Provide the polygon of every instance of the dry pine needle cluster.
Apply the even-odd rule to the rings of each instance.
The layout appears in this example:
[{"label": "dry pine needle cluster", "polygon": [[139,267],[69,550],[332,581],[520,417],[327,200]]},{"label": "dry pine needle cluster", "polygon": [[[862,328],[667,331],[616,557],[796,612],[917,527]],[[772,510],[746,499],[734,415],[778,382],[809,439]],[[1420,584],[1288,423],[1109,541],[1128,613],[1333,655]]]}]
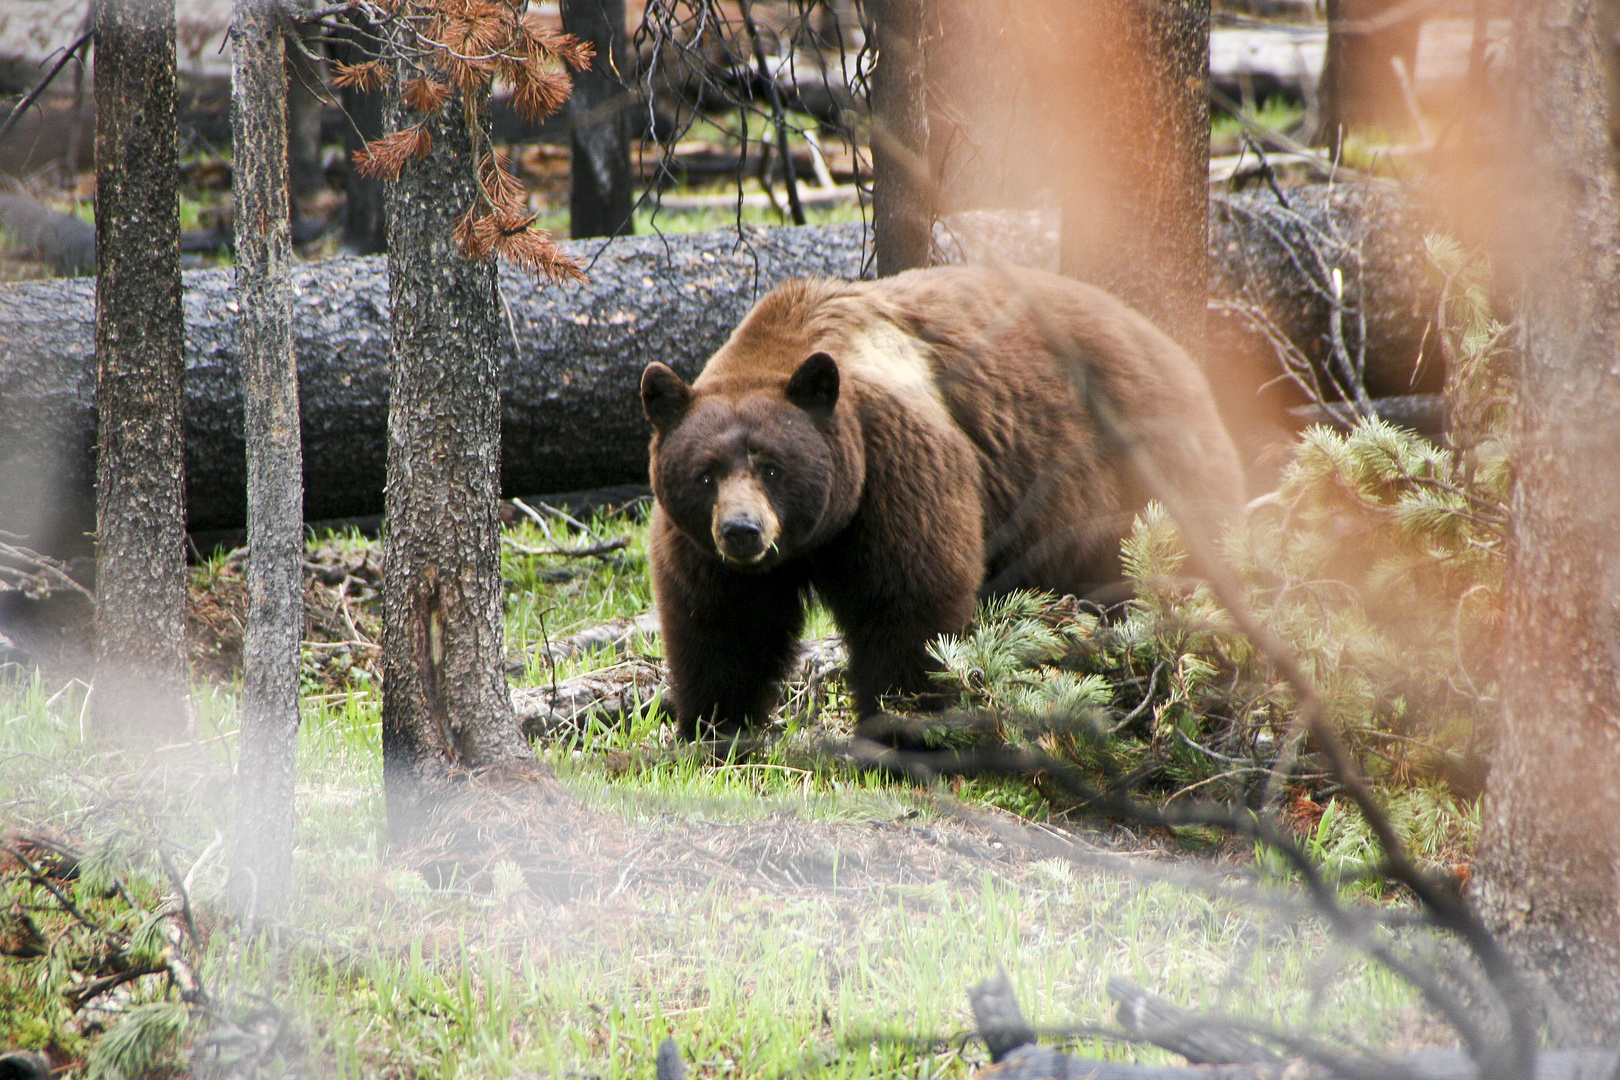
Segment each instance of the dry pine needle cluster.
[{"label": "dry pine needle cluster", "polygon": [[513,87],[512,106],[526,120],[539,124],[567,101],[572,85],[565,69],[588,69],[594,54],[589,44],[545,26],[537,13],[526,10],[529,0],[360,0],[369,17],[389,31],[393,59],[334,65],[336,84],[374,92],[397,78],[402,106],[421,120],[372,142],[355,154],[355,167],[364,175],[395,181],[409,164],[426,158],[433,148],[430,126],[458,93],[478,156],[478,198],[457,221],[454,237],[465,257],[476,260],[499,254],[528,272],[554,281],[583,280],[582,270],[560,250],[547,232],[532,227],[537,215],[527,212],[524,187],[510,172],[504,153],[495,149],[482,122],[495,78]]}]

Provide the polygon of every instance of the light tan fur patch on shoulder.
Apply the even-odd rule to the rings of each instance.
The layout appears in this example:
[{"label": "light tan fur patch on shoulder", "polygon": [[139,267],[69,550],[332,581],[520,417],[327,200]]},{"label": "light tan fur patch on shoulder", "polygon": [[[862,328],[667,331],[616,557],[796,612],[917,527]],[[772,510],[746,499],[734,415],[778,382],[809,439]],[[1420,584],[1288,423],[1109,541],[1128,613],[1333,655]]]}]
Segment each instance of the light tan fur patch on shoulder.
[{"label": "light tan fur patch on shoulder", "polygon": [[841,376],[891,395],[929,423],[952,426],[937,376],[937,369],[931,350],[880,311],[866,297],[842,297],[824,305],[817,313],[818,344],[837,360]]}]

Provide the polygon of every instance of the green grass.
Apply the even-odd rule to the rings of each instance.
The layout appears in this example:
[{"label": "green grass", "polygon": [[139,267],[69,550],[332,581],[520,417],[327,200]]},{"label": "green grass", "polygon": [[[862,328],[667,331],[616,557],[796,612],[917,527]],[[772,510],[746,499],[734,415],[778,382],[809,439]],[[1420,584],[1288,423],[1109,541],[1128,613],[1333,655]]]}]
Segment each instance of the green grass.
[{"label": "green grass", "polygon": [[[1270,98],[1256,108],[1244,109],[1246,119],[1264,130],[1275,132],[1286,132],[1303,117],[1304,107],[1281,98]],[[1212,116],[1211,131],[1211,155],[1236,154],[1243,143],[1244,124],[1236,117],[1223,112]]]},{"label": "green grass", "polygon": [[[1315,925],[1270,914],[1263,905],[1059,862],[988,864],[961,879],[801,889],[694,883],[634,886],[612,895],[553,906],[528,893],[515,866],[496,869],[491,890],[433,889],[391,856],[383,840],[379,696],[367,688],[307,698],[299,738],[294,904],[281,929],[246,941],[222,914],[223,855],[199,868],[193,899],[211,926],[201,972],[229,1016],[269,1001],[289,1019],[291,1037],[280,1053],[313,1074],[358,1078],[508,1078],[514,1075],[649,1077],[656,1043],[673,1034],[696,1076],[965,1077],[985,1054],[959,1038],[972,1027],[966,988],[1004,964],[1032,1021],[1043,1028],[1109,1022],[1106,977],[1118,973],[1183,1004],[1218,1008],[1355,1042],[1399,1038],[1420,1016],[1412,994],[1387,973],[1341,951]],[[668,743],[668,726],[655,711],[623,725],[600,726],[538,750],[585,809],[618,815],[650,863],[663,858],[659,831],[694,826],[718,836],[738,826],[832,829],[840,851],[871,853],[876,823],[949,828],[933,792],[818,760],[799,725],[750,760],[726,762]],[[139,896],[157,896],[151,849],[161,843],[183,865],[231,826],[229,769],[236,758],[235,687],[198,686],[195,700],[204,759],[186,758],[168,777],[118,761],[83,741],[83,686],[52,687],[37,679],[0,687],[0,819],[22,829],[46,826],[118,855]],[[555,519],[548,532],[529,522],[507,533],[517,545],[568,548],[623,534],[630,545],[598,560],[504,551],[511,652],[647,607],[644,507],[592,521],[590,535]],[[100,1040],[64,1034],[61,961],[0,959],[0,1039],[81,1062]],[[1044,811],[1029,787],[968,780],[949,792],[966,803],[1040,816]],[[1082,1038],[1070,1045],[1098,1056],[1170,1061],[1168,1054]],[[559,664],[558,679],[613,661],[600,654]],[[530,664],[516,682],[548,682],[550,666]],[[180,1062],[171,1049],[153,1055],[152,1077]],[[131,1004],[163,999],[155,979]],[[1322,846],[1349,845],[1329,823]],[[117,899],[101,898],[95,911],[112,918]],[[817,611],[811,633],[831,629]],[[656,654],[656,638],[635,646]]]}]

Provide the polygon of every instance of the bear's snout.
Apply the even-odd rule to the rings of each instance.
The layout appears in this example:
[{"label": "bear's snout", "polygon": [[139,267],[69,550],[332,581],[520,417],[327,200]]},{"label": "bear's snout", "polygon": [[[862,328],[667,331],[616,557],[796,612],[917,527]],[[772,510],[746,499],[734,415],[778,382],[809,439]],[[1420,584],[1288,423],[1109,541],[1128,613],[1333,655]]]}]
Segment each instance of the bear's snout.
[{"label": "bear's snout", "polygon": [[728,477],[721,485],[715,503],[711,525],[711,531],[717,551],[728,561],[745,565],[753,565],[762,561],[775,547],[780,529],[779,522],[766,493],[754,477],[745,474]]}]

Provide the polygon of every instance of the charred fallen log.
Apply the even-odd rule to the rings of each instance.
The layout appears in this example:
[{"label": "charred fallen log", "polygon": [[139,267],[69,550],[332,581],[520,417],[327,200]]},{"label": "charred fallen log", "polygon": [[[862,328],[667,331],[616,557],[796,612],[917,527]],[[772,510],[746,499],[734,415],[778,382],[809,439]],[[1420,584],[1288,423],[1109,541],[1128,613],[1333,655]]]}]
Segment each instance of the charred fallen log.
[{"label": "charred fallen log", "polygon": [[[787,277],[807,275],[859,276],[868,253],[861,225],[824,227],[641,237],[574,243],[571,250],[590,264],[588,285],[538,288],[520,275],[503,272],[502,287],[515,347],[506,369],[501,482],[508,495],[572,490],[645,481],[647,434],[637,391],[641,369],[657,358],[691,378],[759,295]],[[1272,195],[1224,197],[1212,201],[1213,295],[1225,308],[1207,356],[1217,388],[1241,404],[1279,373],[1276,349],[1256,326],[1271,326],[1311,364],[1327,363],[1338,340],[1364,358],[1367,382],[1407,392],[1426,388],[1439,369],[1425,358],[1426,299],[1421,231],[1386,235],[1384,224],[1400,220],[1383,194],[1354,194],[1296,189],[1286,211],[1266,207]],[[0,520],[32,548],[57,554],[79,554],[93,519],[91,501],[94,436],[94,281],[76,280],[0,286]],[[381,259],[342,258],[304,265],[296,275],[295,341],[300,367],[307,519],[350,518],[380,511],[384,476],[389,308],[386,265]],[[234,529],[244,520],[244,454],[236,345],[238,317],[230,270],[202,270],[185,275],[188,518],[192,529]],[[1342,263],[1339,300],[1333,299],[1332,268]],[[1246,355],[1248,365],[1221,366],[1228,354]],[[1276,406],[1276,429],[1288,426],[1283,409],[1298,399]],[[1040,263],[1039,255],[1020,250],[1016,261]]]},{"label": "charred fallen log", "polygon": [[[1121,1038],[1165,1048],[1188,1059],[1189,1065],[1140,1065],[1077,1057],[1039,1045],[1004,972],[969,989],[969,995],[981,1036],[991,1052],[993,1064],[977,1074],[987,1080],[1284,1080],[1305,1076],[1318,1080],[1354,1080],[1374,1076],[1396,1080],[1474,1080],[1489,1071],[1458,1050],[1429,1049],[1381,1058],[1321,1051],[1312,1058],[1273,1053],[1226,1020],[1185,1010],[1118,978],[1109,979],[1108,992],[1117,1002]],[[1612,1049],[1542,1051],[1537,1057],[1533,1080],[1592,1080],[1611,1076],[1620,1058]]]},{"label": "charred fallen log", "polygon": [[[647,434],[637,392],[641,369],[652,359],[664,361],[691,378],[759,295],[787,277],[808,274],[859,276],[864,249],[859,225],[827,228],[635,238],[568,245],[591,269],[585,286],[537,287],[527,278],[503,270],[502,289],[516,347],[506,369],[502,485],[508,493],[572,490],[645,479]],[[34,548],[60,552],[90,527],[94,437],[94,281],[76,280],[9,286],[0,305],[0,514]],[[307,516],[310,520],[373,513],[381,509],[386,449],[389,302],[386,263],[380,258],[337,259],[305,265],[295,276],[294,335],[300,370]],[[185,275],[188,518],[192,528],[228,528],[245,519],[245,469],[237,353],[238,311],[229,270],[204,270]]]}]

